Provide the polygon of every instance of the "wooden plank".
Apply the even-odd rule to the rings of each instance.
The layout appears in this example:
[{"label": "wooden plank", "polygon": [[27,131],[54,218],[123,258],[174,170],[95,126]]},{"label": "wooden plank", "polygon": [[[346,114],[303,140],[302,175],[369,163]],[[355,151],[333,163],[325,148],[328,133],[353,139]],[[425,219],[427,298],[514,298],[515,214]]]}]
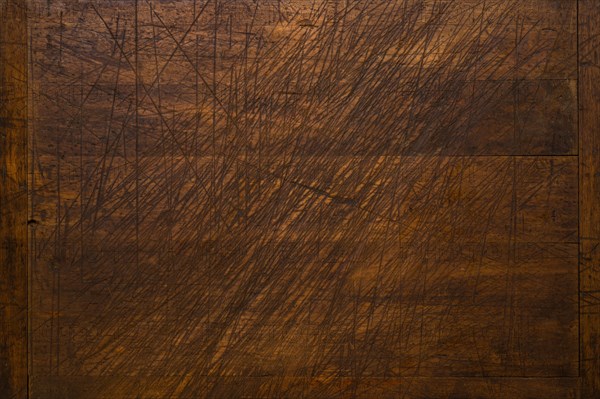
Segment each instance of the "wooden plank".
[{"label": "wooden plank", "polygon": [[46,376],[36,377],[34,384],[43,395],[33,393],[33,397],[48,399],[112,399],[116,397],[120,399],[133,399],[141,397],[145,399],[179,399],[183,397],[206,398],[246,398],[250,399],[283,398],[287,399],[310,398],[399,399],[442,399],[467,398],[490,399],[540,398],[549,399],[579,399],[578,378],[489,378],[467,377],[452,378],[420,377],[390,378],[366,377],[357,382],[349,378],[323,379],[316,377],[271,376],[255,377],[233,376],[193,376],[197,384],[195,387],[212,386],[211,396],[203,394],[201,389],[187,392],[189,396],[182,395],[183,390],[171,388],[185,386],[185,382],[190,380],[191,375],[175,375],[166,377],[78,376],[50,377]]},{"label": "wooden plank", "polygon": [[[57,312],[52,307],[53,286],[35,283],[36,305],[33,322],[36,327],[34,369],[46,375],[50,359],[61,358],[61,373],[70,374],[105,363],[103,347],[120,348],[128,333],[120,326],[131,324],[150,303],[172,302],[170,315],[136,327],[136,340],[153,342],[157,330],[165,333],[164,344],[181,329],[189,330],[190,343],[210,334],[220,335],[228,329],[227,323],[205,323],[204,307],[197,305],[198,296],[206,296],[213,314],[227,314],[250,282],[261,278],[270,263],[261,263],[260,258],[273,259],[287,276],[297,276],[286,289],[295,294],[290,297],[276,285],[258,294],[255,302],[258,307],[270,296],[278,296],[281,309],[271,312],[269,326],[251,325],[262,309],[249,307],[239,328],[256,328],[253,338],[236,349],[237,364],[232,369],[259,361],[272,374],[282,366],[270,352],[276,341],[294,359],[286,337],[275,339],[272,332],[281,329],[292,308],[303,324],[294,340],[309,343],[301,351],[321,353],[331,347],[342,346],[355,327],[345,322],[359,305],[367,308],[374,303],[388,303],[371,315],[370,326],[380,333],[361,335],[372,344],[353,349],[353,355],[339,355],[342,365],[365,361],[365,374],[413,375],[418,365],[420,375],[567,376],[577,375],[577,220],[576,181],[577,161],[575,157],[489,157],[437,159],[446,179],[432,172],[418,173],[436,164],[424,157],[381,159],[368,167],[376,175],[394,169],[402,178],[395,186],[369,184],[362,195],[361,205],[368,210],[378,200],[377,213],[403,215],[402,222],[391,225],[387,219],[371,220],[364,228],[369,233],[358,237],[347,233],[370,212],[354,212],[344,204],[329,206],[339,212],[322,215],[319,226],[298,222],[284,228],[280,238],[262,244],[258,233],[269,227],[255,222],[252,230],[245,233],[232,214],[230,222],[238,234],[220,236],[214,259],[198,258],[194,251],[210,249],[210,242],[184,230],[171,236],[179,249],[169,271],[164,267],[172,255],[167,253],[155,259],[165,244],[156,238],[164,226],[164,202],[156,202],[156,211],[147,213],[141,227],[144,298],[133,298],[129,282],[135,272],[127,258],[135,243],[126,224],[97,220],[95,231],[86,227],[84,238],[94,235],[102,239],[84,241],[87,248],[86,267],[82,271],[77,263],[62,268],[61,302],[70,305],[61,310],[61,341],[70,343],[57,348],[56,332],[48,322]],[[343,290],[334,301],[332,290],[311,293],[303,284],[327,286],[331,280],[321,259],[309,249],[317,246],[325,250],[355,248]],[[239,279],[229,273],[212,277],[216,288],[210,289],[199,271],[211,267],[226,270],[228,263],[242,264],[249,255],[257,258],[246,266],[256,268],[251,279]],[[196,357],[197,347],[181,345],[169,363],[157,362],[156,367],[185,371],[187,358]],[[328,182],[341,170],[352,170],[353,159],[338,157],[338,167],[316,166]],[[36,231],[40,243],[47,242],[57,228],[53,217],[45,216]],[[132,339],[128,348],[139,357],[136,367],[143,367],[142,353],[160,357],[163,348],[143,349]],[[357,191],[352,183],[333,182],[329,191],[342,199]],[[341,322],[323,326],[327,304],[335,303]],[[39,281],[51,281],[54,269],[38,270]],[[61,185],[63,196],[76,199],[71,183]],[[286,368],[300,373],[304,366],[288,359]],[[65,238],[67,248],[75,248],[81,237]],[[428,212],[428,197],[436,198],[437,210]],[[106,338],[100,341],[86,332],[93,329]],[[402,245],[389,245],[389,236],[399,237]],[[60,160],[63,166],[78,161],[66,156]],[[235,198],[235,189],[223,189],[226,197]],[[80,220],[77,208],[70,212],[70,220]],[[443,183],[461,175],[461,181],[449,186]],[[121,276],[106,289],[106,278]],[[343,262],[345,258],[331,256],[330,264]],[[402,194],[403,202],[393,201],[394,192]],[[120,306],[102,310],[110,300]],[[112,198],[121,198],[126,192],[115,191]],[[173,158],[172,165],[183,164],[182,158]],[[173,323],[181,314],[195,314]],[[39,256],[40,264],[54,259]],[[91,353],[78,359],[73,353]],[[51,159],[40,157],[42,163],[51,164]],[[306,205],[305,216],[315,211]],[[420,321],[420,330],[411,326]]]},{"label": "wooden plank", "polygon": [[27,370],[27,186],[27,51],[27,23],[25,2],[16,0],[2,0],[0,6],[0,208],[0,398],[27,398],[28,381]]},{"label": "wooden plank", "polygon": [[582,394],[584,398],[595,398],[600,396],[600,52],[600,2],[593,0],[581,0],[579,4],[579,112],[580,123],[579,132],[580,186],[580,335],[581,342],[580,357],[582,384]]}]

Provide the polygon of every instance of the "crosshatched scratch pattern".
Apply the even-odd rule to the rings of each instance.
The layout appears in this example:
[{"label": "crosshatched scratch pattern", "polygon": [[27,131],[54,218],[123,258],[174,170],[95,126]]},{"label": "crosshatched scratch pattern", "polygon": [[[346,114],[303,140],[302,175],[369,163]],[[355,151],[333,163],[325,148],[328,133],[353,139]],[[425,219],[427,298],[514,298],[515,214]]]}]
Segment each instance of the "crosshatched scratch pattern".
[{"label": "crosshatched scratch pattern", "polygon": [[[42,398],[385,398],[450,397],[468,392],[476,397],[526,397],[527,386],[512,387],[512,378],[533,377],[575,377],[578,372],[577,276],[578,238],[577,205],[576,2],[572,1],[414,0],[322,0],[52,1],[30,0],[31,94],[32,98],[30,204],[35,226],[30,234],[32,282],[32,396]],[[571,392],[548,382],[549,394]],[[461,389],[451,377],[468,377]]]}]

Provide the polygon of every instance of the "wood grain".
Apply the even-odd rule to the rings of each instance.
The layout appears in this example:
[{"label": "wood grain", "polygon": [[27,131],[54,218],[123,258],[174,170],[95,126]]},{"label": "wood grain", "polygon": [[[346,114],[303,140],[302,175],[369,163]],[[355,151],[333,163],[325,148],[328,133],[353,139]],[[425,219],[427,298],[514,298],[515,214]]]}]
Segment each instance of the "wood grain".
[{"label": "wood grain", "polygon": [[[3,18],[22,25],[2,29],[3,101],[10,83],[23,93],[2,104],[8,133],[1,154],[20,179],[2,193],[3,256],[12,256],[6,282],[15,291],[1,335],[7,352],[2,382],[12,397],[27,397],[27,345],[21,334],[27,323],[27,273],[23,263],[26,249],[25,159],[27,119],[29,106],[30,195],[30,398],[595,398],[599,391],[597,271],[598,185],[597,24],[600,12],[594,1],[398,0],[391,1],[325,0],[53,1],[29,0],[29,94],[27,90],[27,45],[24,7],[3,7]],[[14,58],[25,65],[10,69]]]},{"label": "wood grain", "polygon": [[[408,377],[403,379],[378,377],[366,377],[358,387],[353,388],[352,378],[338,378],[333,381],[327,381],[297,377],[288,377],[277,382],[278,397],[273,394],[273,378],[268,376],[258,377],[227,376],[217,378],[220,382],[212,392],[212,398],[261,398],[270,397],[297,398],[309,397],[370,399],[374,398],[389,399],[405,398],[411,399],[484,398],[504,399],[523,398],[566,399],[580,399],[579,378],[536,378],[426,377]],[[161,399],[167,397],[187,397],[172,393],[169,387],[173,384],[178,384],[181,380],[180,376],[151,378],[147,377],[136,377],[122,378],[107,376],[103,377],[73,376],[58,379],[54,377],[39,377],[35,384],[46,392],[53,392],[54,397],[67,398],[108,399],[116,396],[120,399],[132,399],[141,397],[149,399]],[[207,385],[213,382],[208,378],[204,381]]]},{"label": "wood grain", "polygon": [[28,96],[27,85],[27,16],[24,1],[2,0],[0,4],[0,199],[0,392],[1,398],[26,398],[28,390],[27,355],[27,175],[27,123],[28,113],[27,100]]},{"label": "wood grain", "polygon": [[582,0],[579,4],[579,86],[580,142],[579,146],[580,172],[580,287],[581,356],[582,397],[600,397],[600,251],[600,184],[600,53],[600,2]]}]

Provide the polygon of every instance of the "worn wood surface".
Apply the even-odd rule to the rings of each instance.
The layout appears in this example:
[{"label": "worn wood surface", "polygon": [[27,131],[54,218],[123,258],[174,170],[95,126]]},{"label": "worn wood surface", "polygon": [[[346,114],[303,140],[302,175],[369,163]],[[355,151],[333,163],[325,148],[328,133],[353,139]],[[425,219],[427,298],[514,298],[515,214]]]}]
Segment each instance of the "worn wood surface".
[{"label": "worn wood surface", "polygon": [[28,385],[27,368],[27,186],[27,120],[28,116],[27,99],[27,24],[25,3],[17,0],[1,0],[0,5],[0,398],[26,398]]},{"label": "worn wood surface", "polygon": [[600,33],[600,2],[584,0],[579,4],[579,87],[580,143],[579,147],[580,169],[580,283],[581,362],[582,390],[583,397],[600,397],[600,188]]},{"label": "worn wood surface", "polygon": [[[594,1],[396,0],[392,1],[324,0],[55,1],[29,0],[29,94],[22,97],[25,122],[29,100],[30,206],[30,398],[593,398],[599,395],[597,280],[598,189],[597,37],[598,4]],[[14,356],[5,370],[27,370]],[[24,341],[6,347],[25,355]],[[16,226],[28,217],[9,212]],[[14,266],[24,283],[26,268]],[[18,42],[3,40],[3,51]]]}]

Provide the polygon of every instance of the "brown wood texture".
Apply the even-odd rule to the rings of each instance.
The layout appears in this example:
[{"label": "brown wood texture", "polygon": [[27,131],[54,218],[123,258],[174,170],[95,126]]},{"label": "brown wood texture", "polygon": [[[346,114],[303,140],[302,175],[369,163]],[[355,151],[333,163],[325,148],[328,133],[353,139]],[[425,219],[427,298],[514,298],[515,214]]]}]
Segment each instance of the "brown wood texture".
[{"label": "brown wood texture", "polygon": [[[262,0],[62,1],[28,0],[29,36],[23,7],[4,1],[2,35],[3,163],[14,176],[2,190],[3,255],[12,258],[2,266],[3,308],[2,391],[7,397],[68,398],[592,398],[600,397],[598,270],[598,81],[599,2],[567,0],[392,0]],[[29,265],[29,363],[24,332],[27,321],[25,150],[29,114]]]},{"label": "brown wood texture", "polygon": [[27,16],[24,2],[9,0],[1,0],[0,6],[0,214],[0,398],[26,398],[28,384],[27,361],[27,183],[27,121],[28,117],[27,98]]},{"label": "brown wood texture", "polygon": [[579,101],[580,141],[579,146],[580,168],[580,296],[580,326],[581,332],[580,365],[582,381],[582,397],[600,397],[600,187],[600,35],[600,2],[584,0],[579,3]]}]

